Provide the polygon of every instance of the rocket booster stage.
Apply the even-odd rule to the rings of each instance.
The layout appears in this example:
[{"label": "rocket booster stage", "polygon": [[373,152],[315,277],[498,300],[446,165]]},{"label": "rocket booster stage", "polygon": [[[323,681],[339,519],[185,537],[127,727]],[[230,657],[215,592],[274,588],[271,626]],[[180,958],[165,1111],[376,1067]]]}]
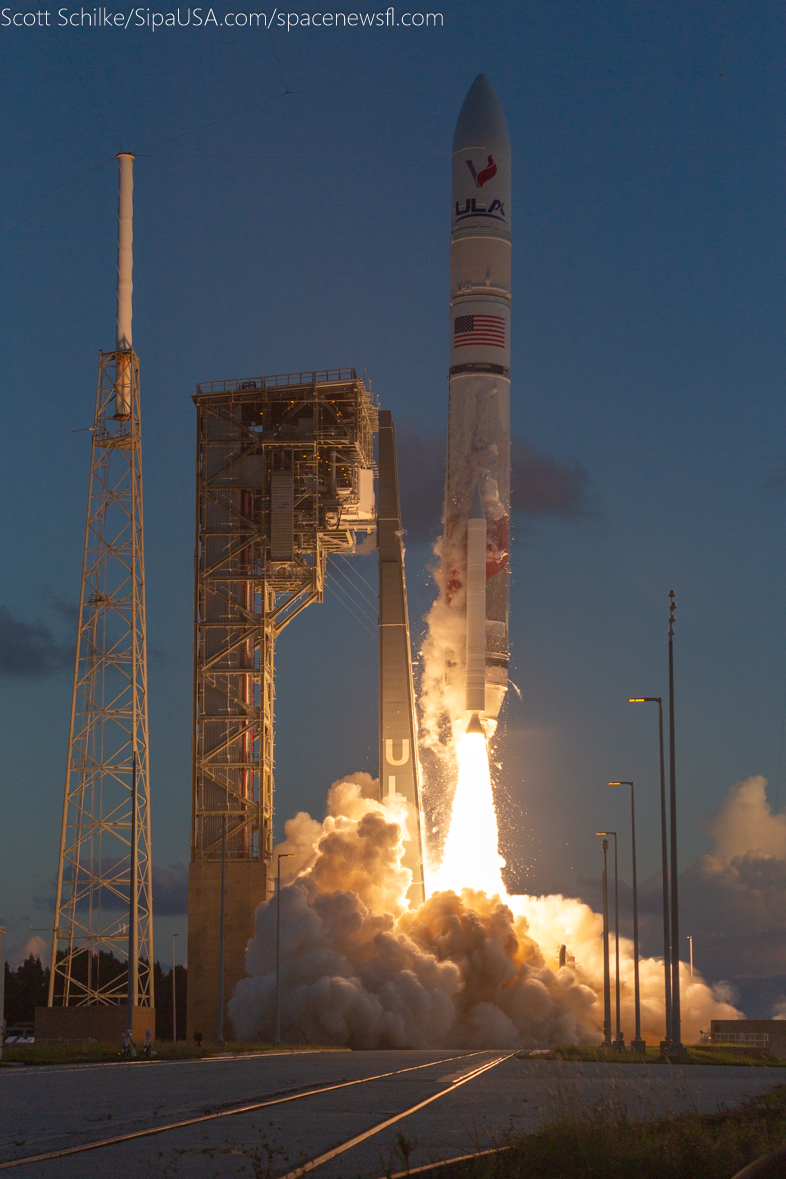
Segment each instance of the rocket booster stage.
[{"label": "rocket booster stage", "polygon": [[[466,708],[472,712],[482,708],[486,717],[496,720],[507,688],[510,515],[510,190],[510,143],[504,115],[488,77],[479,74],[466,96],[454,133],[452,175],[449,412],[445,534],[446,589],[450,606],[467,609],[466,643]],[[477,526],[468,525],[477,488],[485,514],[485,585],[475,585],[484,572],[474,553],[468,563],[468,547],[477,548]],[[478,639],[485,652],[485,694],[478,682]],[[485,602],[485,634],[480,634],[476,615],[482,589]]]}]

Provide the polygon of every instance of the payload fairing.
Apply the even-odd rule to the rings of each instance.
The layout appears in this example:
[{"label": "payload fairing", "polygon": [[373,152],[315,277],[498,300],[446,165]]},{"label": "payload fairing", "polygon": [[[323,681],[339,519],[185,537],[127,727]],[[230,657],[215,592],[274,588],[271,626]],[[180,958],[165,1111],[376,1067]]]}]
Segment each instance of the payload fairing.
[{"label": "payload fairing", "polygon": [[[466,653],[456,653],[457,664],[464,663],[466,687],[465,709],[495,721],[507,689],[510,519],[510,191],[510,143],[504,114],[488,77],[479,75],[466,96],[454,133],[452,174],[449,414],[444,555],[447,599],[457,610],[466,609]],[[485,517],[485,583],[481,585],[484,569],[475,552],[480,534],[476,497],[479,491]],[[479,646],[484,653],[485,688],[477,683]]]}]

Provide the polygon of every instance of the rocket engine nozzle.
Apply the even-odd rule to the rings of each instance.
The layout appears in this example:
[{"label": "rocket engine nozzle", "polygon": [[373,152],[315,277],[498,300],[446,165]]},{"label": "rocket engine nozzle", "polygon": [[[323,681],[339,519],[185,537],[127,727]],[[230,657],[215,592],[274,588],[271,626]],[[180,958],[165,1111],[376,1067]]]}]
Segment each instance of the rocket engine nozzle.
[{"label": "rocket engine nozzle", "polygon": [[485,732],[482,725],[479,712],[476,711],[471,713],[466,730],[466,734],[480,734],[485,738]]}]

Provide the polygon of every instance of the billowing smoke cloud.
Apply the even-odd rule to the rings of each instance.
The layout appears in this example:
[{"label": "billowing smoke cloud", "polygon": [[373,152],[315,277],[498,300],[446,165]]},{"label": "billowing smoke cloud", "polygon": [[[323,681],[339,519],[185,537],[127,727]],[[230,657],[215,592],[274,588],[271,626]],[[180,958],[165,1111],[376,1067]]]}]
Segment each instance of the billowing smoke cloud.
[{"label": "billowing smoke cloud", "polygon": [[[405,899],[411,873],[402,867],[405,812],[401,797],[380,804],[373,796],[377,784],[367,775],[354,775],[331,786],[327,817],[321,825],[303,812],[286,824],[286,841],[279,849],[295,853],[296,871],[281,891],[282,1030],[288,1039],[363,1047],[519,1047],[600,1042],[602,1018],[601,918],[582,902],[557,896],[499,898],[472,891],[435,893],[417,909],[409,910]],[[240,1038],[269,1038],[274,1030],[276,906],[269,900],[259,907],[246,961],[249,976],[239,983],[228,1010]],[[733,1018],[739,1014],[730,1004],[717,1000],[701,978],[684,978],[685,1037],[695,1039],[712,1018]],[[663,1035],[662,967],[652,959],[641,963],[644,1036],[655,1042]],[[622,1003],[626,1028],[632,1029],[633,978],[632,943],[622,939]],[[566,943],[576,960],[573,967],[558,967],[558,946]]]}]

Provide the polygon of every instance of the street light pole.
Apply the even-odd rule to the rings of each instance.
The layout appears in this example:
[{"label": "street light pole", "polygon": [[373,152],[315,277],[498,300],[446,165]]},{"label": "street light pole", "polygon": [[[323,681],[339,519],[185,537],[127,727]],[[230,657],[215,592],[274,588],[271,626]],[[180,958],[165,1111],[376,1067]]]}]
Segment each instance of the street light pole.
[{"label": "street light pole", "polygon": [[665,1038],[660,1048],[666,1048],[670,1045],[672,1025],[672,1011],[671,942],[668,847],[666,800],[662,697],[651,697],[649,698],[629,698],[628,703],[656,702],[658,707],[660,768],[661,837],[662,869],[663,950],[665,1015]]},{"label": "street light pole", "polygon": [[172,991],[173,1017],[173,1043],[177,1043],[176,995],[176,974],[175,951],[175,938],[180,935],[176,933],[172,935],[172,960],[173,964],[172,971]]},{"label": "street light pole", "polygon": [[624,1051],[624,1041],[622,1037],[621,1024],[620,979],[619,936],[618,872],[618,846],[617,833],[613,831],[596,833],[600,835],[614,836],[615,895],[615,996],[616,1018],[616,1034],[614,1046],[617,1051]]},{"label": "street light pole", "polygon": [[635,819],[634,784],[632,781],[610,782],[609,785],[630,785],[631,811],[632,858],[634,952],[634,997],[635,1019],[635,1038],[631,1044],[631,1052],[644,1054],[646,1050],[646,1044],[641,1038],[639,955],[638,913]]},{"label": "street light pole", "polygon": [[687,939],[689,942],[690,968],[690,977],[693,978],[694,974],[693,949],[693,935],[687,935]]},{"label": "street light pole", "polygon": [[669,648],[669,709],[670,731],[669,764],[670,794],[671,905],[672,985],[672,1013],[671,1050],[676,1051],[682,1050],[681,1035],[681,1027],[679,933],[678,872],[675,749],[674,689],[673,666],[673,641],[676,604],[674,590],[669,590],[670,607],[668,632]]},{"label": "street light pole", "polygon": [[603,948],[604,982],[604,1047],[611,1047],[611,1013],[609,953],[608,928],[608,895],[607,862],[608,841],[605,837],[602,841],[603,859],[602,896],[603,900]]},{"label": "street light pole", "polygon": [[221,856],[220,897],[219,950],[218,1020],[216,1043],[224,1045],[224,940],[225,918],[225,874],[226,852],[226,816],[224,814],[222,826]]},{"label": "street light pole", "polygon": [[281,1035],[280,975],[280,903],[281,881],[281,870],[280,859],[285,858],[291,858],[296,853],[284,853],[277,856],[277,901],[276,924],[276,999],[274,1044],[278,1045],[282,1044]]}]

